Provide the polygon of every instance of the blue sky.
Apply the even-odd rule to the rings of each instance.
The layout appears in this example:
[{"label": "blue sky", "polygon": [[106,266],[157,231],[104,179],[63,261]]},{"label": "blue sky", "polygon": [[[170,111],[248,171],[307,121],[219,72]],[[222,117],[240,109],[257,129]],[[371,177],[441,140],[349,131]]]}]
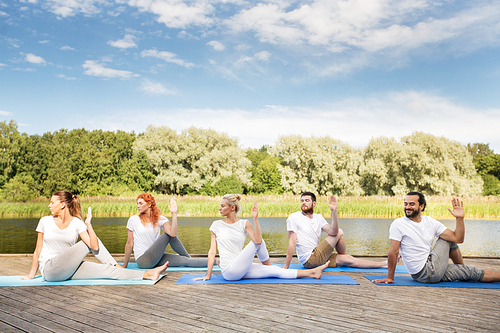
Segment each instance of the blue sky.
[{"label": "blue sky", "polygon": [[79,128],[144,132],[148,125],[164,125],[179,131],[191,126],[216,129],[238,138],[242,147],[257,148],[264,144],[273,145],[280,135],[330,136],[356,147],[364,147],[371,138],[383,136],[396,138],[421,131],[465,143],[483,142],[500,154],[500,1],[361,0],[357,1],[322,0],[318,1],[166,0],[0,0],[0,121],[14,119],[23,133],[39,134],[64,128]]}]

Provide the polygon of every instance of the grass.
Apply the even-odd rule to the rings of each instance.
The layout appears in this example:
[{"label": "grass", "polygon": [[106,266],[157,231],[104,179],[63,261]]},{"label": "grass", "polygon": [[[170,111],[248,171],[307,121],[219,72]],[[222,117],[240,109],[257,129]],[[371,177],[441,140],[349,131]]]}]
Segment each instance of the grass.
[{"label": "grass", "polygon": [[[402,216],[403,212],[403,203],[404,197],[342,197],[338,198],[339,203],[338,210],[339,217],[394,218]],[[243,196],[241,216],[249,216],[254,201],[259,202],[259,216],[276,217],[284,217],[300,209],[298,195],[250,195]],[[135,197],[81,197],[81,203],[85,213],[88,206],[92,207],[93,216],[100,217],[121,216],[126,217],[137,213],[135,202]],[[175,196],[178,204],[179,216],[218,216],[218,210],[220,203],[221,197],[191,196]],[[488,196],[486,197],[477,197],[463,198],[467,219],[500,219],[500,197]],[[41,198],[27,203],[18,203],[0,202],[0,217],[39,217],[49,214],[48,205],[48,199]],[[454,219],[446,208],[451,208],[451,197],[429,196],[427,199],[428,205],[424,214],[440,219]],[[326,197],[319,197],[315,212],[327,217],[331,216]],[[164,214],[170,215],[168,206],[171,196],[163,195],[155,195],[157,203]]]}]

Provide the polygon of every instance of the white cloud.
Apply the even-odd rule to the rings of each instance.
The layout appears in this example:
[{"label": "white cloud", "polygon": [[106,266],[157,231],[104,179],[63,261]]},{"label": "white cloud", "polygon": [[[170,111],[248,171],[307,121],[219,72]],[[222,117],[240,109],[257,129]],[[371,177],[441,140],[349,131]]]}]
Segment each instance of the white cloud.
[{"label": "white cloud", "polygon": [[464,144],[478,142],[489,143],[491,148],[500,152],[500,137],[497,132],[500,127],[500,109],[475,109],[459,105],[448,99],[431,93],[409,91],[359,99],[349,99],[319,107],[299,107],[275,105],[268,105],[264,108],[256,110],[232,109],[187,109],[139,110],[152,116],[145,118],[136,118],[137,110],[119,111],[120,117],[111,115],[100,120],[97,128],[143,131],[151,124],[157,126],[166,125],[178,131],[193,126],[203,128],[211,128],[239,138],[242,146],[256,148],[266,144],[274,145],[280,135],[299,134],[303,136],[330,136],[343,141],[355,147],[365,147],[372,138],[381,136],[398,138],[409,135],[415,131],[420,131],[460,142]]},{"label": "white cloud", "polygon": [[206,44],[207,45],[212,46],[215,51],[221,51],[225,50],[225,46],[221,43],[217,41],[211,41]]},{"label": "white cloud", "polygon": [[143,91],[149,94],[156,95],[177,95],[177,92],[174,91],[166,88],[160,83],[156,82],[153,82],[149,80],[143,80],[142,84],[140,88]]},{"label": "white cloud", "polygon": [[243,56],[235,62],[234,66],[236,67],[240,67],[244,65],[246,63],[251,63],[255,61],[256,60],[263,62],[269,62],[269,59],[271,55],[268,51],[262,51],[255,54],[251,57],[247,56]]},{"label": "white cloud", "polygon": [[62,74],[57,74],[56,76],[59,78],[69,80],[76,80],[76,77],[67,77],[66,75]]},{"label": "white cloud", "polygon": [[8,116],[12,114],[9,112],[0,110],[0,115],[3,116]]},{"label": "white cloud", "polygon": [[35,64],[44,64],[47,62],[42,57],[34,55],[30,53],[26,55],[25,58],[26,61]]},{"label": "white cloud", "polygon": [[1,11],[0,11],[0,16],[8,16],[10,15],[5,12]]},{"label": "white cloud", "polygon": [[265,51],[263,51],[256,53],[254,56],[255,59],[265,62],[268,62],[271,55],[269,52]]},{"label": "white cloud", "polygon": [[136,74],[129,71],[122,70],[118,70],[107,68],[95,61],[88,60],[81,66],[85,69],[84,74],[91,76],[110,78],[129,78],[133,76],[136,77],[140,75]]},{"label": "white cloud", "polygon": [[43,40],[38,42],[41,44],[46,44],[50,42],[49,40]]},{"label": "white cloud", "polygon": [[100,9],[96,5],[106,4],[108,2],[105,0],[46,0],[47,4],[50,8],[50,11],[56,15],[63,18],[75,16],[75,15],[80,13],[87,16],[91,16],[99,13]]},{"label": "white cloud", "polygon": [[131,34],[126,34],[123,39],[118,40],[114,41],[108,41],[108,44],[114,47],[120,48],[122,49],[138,47],[135,41],[137,40],[137,37]]},{"label": "white cloud", "polygon": [[195,64],[186,61],[181,59],[177,58],[177,55],[173,53],[165,51],[159,51],[155,49],[151,49],[149,50],[145,50],[141,52],[141,56],[144,57],[151,57],[163,60],[167,62],[179,65],[187,68],[191,68],[195,67]]},{"label": "white cloud", "polygon": [[4,69],[2,68],[7,67],[7,64],[1,63],[0,64],[0,69]]},{"label": "white cloud", "polygon": [[75,48],[68,46],[64,46],[59,49],[61,50],[70,50],[74,51],[75,49]]},{"label": "white cloud", "polygon": [[196,0],[187,2],[183,2],[178,0],[129,0],[128,4],[134,7],[138,7],[141,12],[149,12],[158,16],[157,21],[164,24],[170,28],[179,28],[184,29],[195,26],[211,26],[214,22],[214,18],[211,16],[215,9],[208,1],[202,0]]}]

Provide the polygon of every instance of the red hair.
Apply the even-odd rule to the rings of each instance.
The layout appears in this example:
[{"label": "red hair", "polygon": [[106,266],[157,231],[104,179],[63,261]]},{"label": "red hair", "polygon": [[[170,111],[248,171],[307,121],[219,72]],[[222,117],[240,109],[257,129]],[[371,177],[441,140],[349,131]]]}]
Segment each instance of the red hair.
[{"label": "red hair", "polygon": [[137,197],[136,201],[139,199],[143,199],[146,203],[150,205],[150,215],[149,217],[150,221],[146,221],[146,216],[142,215],[139,215],[140,218],[142,223],[145,224],[148,222],[152,222],[154,229],[157,226],[161,212],[156,203],[154,198],[151,194],[147,193],[142,193]]}]

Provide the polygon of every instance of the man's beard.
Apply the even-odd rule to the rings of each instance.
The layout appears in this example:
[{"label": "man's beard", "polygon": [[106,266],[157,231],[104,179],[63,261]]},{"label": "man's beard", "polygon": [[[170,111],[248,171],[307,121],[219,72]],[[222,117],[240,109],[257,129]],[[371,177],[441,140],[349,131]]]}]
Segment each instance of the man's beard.
[{"label": "man's beard", "polygon": [[405,212],[405,216],[408,218],[413,218],[417,217],[420,213],[420,209],[418,208],[414,210],[413,209],[411,214],[410,215],[406,209]]},{"label": "man's beard", "polygon": [[309,207],[311,208],[301,207],[302,212],[305,214],[313,214],[314,211],[314,207],[313,206]]}]

